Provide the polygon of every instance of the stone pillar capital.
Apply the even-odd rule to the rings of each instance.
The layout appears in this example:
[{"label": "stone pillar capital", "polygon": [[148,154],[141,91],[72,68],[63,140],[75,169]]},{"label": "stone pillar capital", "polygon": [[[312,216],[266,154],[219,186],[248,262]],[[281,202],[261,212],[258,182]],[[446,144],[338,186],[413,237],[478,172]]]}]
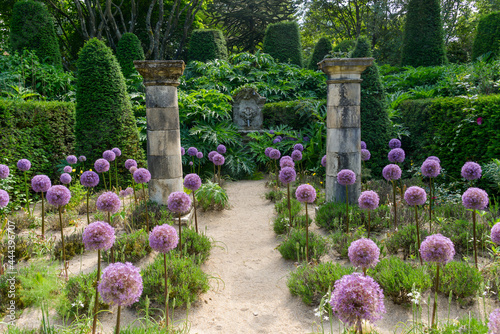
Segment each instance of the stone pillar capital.
[{"label": "stone pillar capital", "polygon": [[328,79],[327,83],[352,83],[361,82],[361,74],[365,69],[373,64],[374,58],[327,58],[318,63],[318,68],[328,75]]},{"label": "stone pillar capital", "polygon": [[145,86],[178,86],[180,83],[178,79],[182,75],[185,68],[185,63],[181,60],[135,60],[134,65],[143,78]]}]

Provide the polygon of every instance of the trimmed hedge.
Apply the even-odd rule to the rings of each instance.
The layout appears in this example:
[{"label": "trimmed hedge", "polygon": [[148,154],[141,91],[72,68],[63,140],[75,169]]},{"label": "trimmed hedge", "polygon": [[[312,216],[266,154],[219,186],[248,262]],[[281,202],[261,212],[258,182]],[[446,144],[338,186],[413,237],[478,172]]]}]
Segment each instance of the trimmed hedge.
[{"label": "trimmed hedge", "polygon": [[303,60],[302,57],[302,49],[299,31],[299,27],[297,22],[279,22],[277,23],[268,25],[263,42],[263,51],[271,55],[276,61],[286,63],[294,64],[302,67]]},{"label": "trimmed hedge", "polygon": [[319,68],[318,67],[317,63],[323,60],[325,56],[331,53],[332,49],[332,45],[329,39],[325,37],[321,37],[315,45],[314,50],[309,63],[308,68],[312,70],[316,70]]},{"label": "trimmed hedge", "polygon": [[477,32],[474,41],[472,51],[472,59],[474,60],[478,57],[489,52],[490,52],[494,55],[498,55],[498,53],[500,46],[499,35],[500,37],[500,12],[495,12],[482,17],[479,21],[477,28]]},{"label": "trimmed hedge", "polygon": [[116,56],[122,70],[123,76],[128,77],[137,72],[133,63],[134,60],[144,60],[145,56],[140,41],[136,35],[132,33],[124,33],[118,43],[116,51]]},{"label": "trimmed hedge", "polygon": [[199,29],[192,32],[189,44],[189,61],[200,61],[205,62],[216,59],[222,59],[226,60],[228,56],[227,48],[225,39],[221,30],[215,29]]},{"label": "trimmed hedge", "polygon": [[[312,121],[311,117],[313,108],[314,109],[319,101],[307,100],[297,100],[293,101],[285,101],[265,104],[263,110],[263,128],[269,128],[276,127],[280,125],[287,125],[296,130],[302,129],[305,125]],[[326,104],[325,100],[319,100],[320,106]]]}]

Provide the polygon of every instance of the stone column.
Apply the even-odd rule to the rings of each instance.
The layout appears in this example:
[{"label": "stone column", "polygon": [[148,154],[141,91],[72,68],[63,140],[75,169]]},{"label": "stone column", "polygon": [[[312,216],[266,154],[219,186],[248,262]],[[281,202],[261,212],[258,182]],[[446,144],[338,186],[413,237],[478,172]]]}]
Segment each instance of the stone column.
[{"label": "stone column", "polygon": [[326,153],[327,157],[326,176],[326,201],[345,202],[346,198],[346,187],[337,183],[337,173],[343,169],[351,169],[356,175],[356,183],[348,187],[349,202],[355,204],[361,192],[360,176],[361,172],[361,151],[360,144],[361,140],[360,103],[361,95],[360,91],[361,73],[373,63],[374,58],[336,58],[332,59],[325,59],[318,63],[320,69],[327,74],[327,138]]},{"label": "stone column", "polygon": [[180,136],[180,132],[177,87],[180,83],[178,79],[183,73],[186,64],[181,60],[154,60],[150,61],[134,61],[135,67],[143,77],[146,88],[147,141],[147,154],[148,168],[151,174],[151,180],[148,187],[150,199],[159,204],[166,205],[169,194],[176,191],[183,191],[183,181]]}]

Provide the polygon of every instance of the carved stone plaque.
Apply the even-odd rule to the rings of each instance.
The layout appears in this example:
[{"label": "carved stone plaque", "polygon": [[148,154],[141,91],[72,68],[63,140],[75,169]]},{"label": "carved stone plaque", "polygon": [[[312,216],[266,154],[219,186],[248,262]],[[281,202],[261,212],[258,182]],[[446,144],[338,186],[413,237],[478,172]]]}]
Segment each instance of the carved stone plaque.
[{"label": "carved stone plaque", "polygon": [[266,100],[266,98],[261,96],[252,88],[244,88],[233,96],[233,121],[241,130],[259,130],[262,128],[263,120],[263,115],[262,110]]}]

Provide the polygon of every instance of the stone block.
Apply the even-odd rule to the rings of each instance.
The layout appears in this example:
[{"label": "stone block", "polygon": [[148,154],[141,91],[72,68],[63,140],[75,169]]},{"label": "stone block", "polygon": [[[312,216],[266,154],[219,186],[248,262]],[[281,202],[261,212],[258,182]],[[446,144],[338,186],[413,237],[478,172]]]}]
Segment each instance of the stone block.
[{"label": "stone block", "polygon": [[[326,200],[328,202],[346,203],[346,186],[342,185],[338,183],[336,177],[331,176],[327,176],[325,184]],[[350,205],[358,205],[358,199],[361,193],[361,184],[359,179],[357,176],[356,182],[352,185],[347,186],[348,194],[348,200]]]},{"label": "stone block", "polygon": [[177,87],[173,86],[146,86],[146,108],[178,108],[178,104]]},{"label": "stone block", "polygon": [[156,179],[152,178],[148,184],[149,195],[149,199],[161,205],[167,205],[168,201],[168,196],[173,192],[179,191],[183,191],[183,181],[182,177],[171,179]]},{"label": "stone block", "polygon": [[180,130],[161,130],[159,131],[147,131],[147,148],[148,156],[174,156],[180,153],[181,148],[180,141]]},{"label": "stone block", "polygon": [[349,169],[353,171],[358,176],[361,172],[361,157],[360,152],[343,153],[333,152],[327,152],[327,160],[326,175],[336,177],[338,172],[343,169]]},{"label": "stone block", "polygon": [[158,179],[171,179],[179,177],[183,178],[182,177],[182,162],[180,152],[180,148],[177,155],[167,156],[156,156],[148,155],[147,159],[148,161],[148,168],[153,178]]},{"label": "stone block", "polygon": [[361,131],[360,128],[329,128],[327,130],[326,151],[329,152],[339,153],[352,152],[360,152]]},{"label": "stone block", "polygon": [[146,108],[147,126],[148,130],[176,130],[180,128],[179,119],[179,112],[177,107],[169,107],[165,108]]},{"label": "stone block", "polygon": [[361,92],[359,83],[339,83],[335,84],[328,84],[327,93],[327,106],[359,106],[360,104]]},{"label": "stone block", "polygon": [[327,128],[360,128],[361,124],[360,117],[360,106],[336,106],[338,107],[331,106],[327,106]]}]

